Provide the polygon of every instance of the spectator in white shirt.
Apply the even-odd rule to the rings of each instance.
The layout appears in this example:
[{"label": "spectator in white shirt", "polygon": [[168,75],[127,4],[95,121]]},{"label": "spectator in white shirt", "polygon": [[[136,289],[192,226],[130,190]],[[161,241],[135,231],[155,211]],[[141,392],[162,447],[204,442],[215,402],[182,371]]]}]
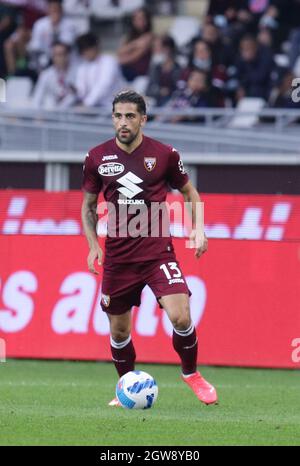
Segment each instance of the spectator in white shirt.
[{"label": "spectator in white shirt", "polygon": [[65,109],[73,105],[76,101],[75,81],[76,75],[76,67],[71,63],[70,56],[70,49],[68,45],[58,42],[52,46],[52,57],[53,65],[43,71],[40,75],[34,91],[33,100],[33,105],[35,108],[54,109]]},{"label": "spectator in white shirt", "polygon": [[83,61],[79,67],[77,74],[76,84],[76,88],[79,101],[77,102],[83,107],[91,107],[100,106],[105,107],[111,105],[111,100],[114,94],[118,92],[123,85],[123,82],[120,69],[116,58],[110,55],[101,53],[97,37],[91,33],[82,35],[78,38],[77,43],[79,54]]},{"label": "spectator in white shirt", "polygon": [[51,56],[51,48],[54,43],[58,41],[73,46],[76,40],[76,27],[72,21],[64,16],[62,2],[61,0],[48,0],[48,15],[36,21],[33,27],[31,40],[29,46],[29,50],[36,58],[37,62],[36,66],[38,69],[42,69],[49,65]]}]

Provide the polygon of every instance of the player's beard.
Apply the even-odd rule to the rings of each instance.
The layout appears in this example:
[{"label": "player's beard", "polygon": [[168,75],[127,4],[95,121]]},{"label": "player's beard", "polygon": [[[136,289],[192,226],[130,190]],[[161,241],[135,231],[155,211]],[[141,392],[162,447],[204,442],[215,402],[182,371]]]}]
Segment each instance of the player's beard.
[{"label": "player's beard", "polygon": [[128,133],[126,136],[121,136],[121,132],[125,129],[120,129],[120,130],[116,132],[116,136],[119,142],[126,145],[131,145],[137,137],[139,132],[134,133],[131,131],[127,129],[125,130],[129,132]]}]

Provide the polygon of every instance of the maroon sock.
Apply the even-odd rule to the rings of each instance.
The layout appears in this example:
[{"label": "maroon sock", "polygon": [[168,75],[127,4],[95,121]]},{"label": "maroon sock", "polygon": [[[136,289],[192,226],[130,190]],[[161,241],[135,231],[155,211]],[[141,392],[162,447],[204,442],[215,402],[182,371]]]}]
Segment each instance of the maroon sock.
[{"label": "maroon sock", "polygon": [[112,358],[119,376],[120,377],[130,371],[133,371],[135,366],[136,353],[130,336],[128,339],[123,342],[119,343],[116,342],[111,339],[111,348]]},{"label": "maroon sock", "polygon": [[187,330],[183,331],[173,330],[173,346],[175,350],[178,354],[181,360],[182,372],[185,375],[191,374],[196,372],[197,364],[198,343],[197,338],[196,331],[193,323]]}]

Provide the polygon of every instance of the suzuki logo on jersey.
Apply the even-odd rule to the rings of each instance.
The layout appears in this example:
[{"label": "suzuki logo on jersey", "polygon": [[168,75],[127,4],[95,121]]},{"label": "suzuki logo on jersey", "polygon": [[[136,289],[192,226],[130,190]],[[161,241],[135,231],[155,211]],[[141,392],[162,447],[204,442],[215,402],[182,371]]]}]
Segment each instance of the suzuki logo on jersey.
[{"label": "suzuki logo on jersey", "polygon": [[144,160],[144,165],[147,170],[148,171],[150,172],[155,168],[156,164],[156,157],[145,157]]},{"label": "suzuki logo on jersey", "polygon": [[105,163],[100,165],[98,169],[99,174],[103,176],[115,176],[122,173],[125,169],[124,165],[119,163],[113,162],[108,162],[110,163]]},{"label": "suzuki logo on jersey", "polygon": [[127,174],[117,180],[117,182],[121,184],[123,186],[119,188],[118,187],[118,191],[126,197],[130,199],[131,199],[144,190],[138,186],[136,186],[144,181],[141,179],[133,173],[132,172],[128,172]]}]

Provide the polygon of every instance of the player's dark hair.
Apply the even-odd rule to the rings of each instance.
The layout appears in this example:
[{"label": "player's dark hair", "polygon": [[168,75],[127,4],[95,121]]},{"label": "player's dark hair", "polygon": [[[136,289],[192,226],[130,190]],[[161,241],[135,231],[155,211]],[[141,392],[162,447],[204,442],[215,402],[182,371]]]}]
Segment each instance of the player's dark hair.
[{"label": "player's dark hair", "polygon": [[146,113],[146,104],[144,99],[141,95],[136,92],[132,90],[124,90],[126,91],[122,91],[116,95],[113,101],[113,113],[115,110],[115,105],[118,103],[132,103],[137,105],[137,109],[140,114],[145,115]]},{"label": "player's dark hair", "polygon": [[95,34],[91,33],[87,33],[78,37],[76,43],[77,48],[79,52],[79,54],[81,54],[85,51],[91,48],[94,48],[99,46],[99,40],[97,36]]}]

